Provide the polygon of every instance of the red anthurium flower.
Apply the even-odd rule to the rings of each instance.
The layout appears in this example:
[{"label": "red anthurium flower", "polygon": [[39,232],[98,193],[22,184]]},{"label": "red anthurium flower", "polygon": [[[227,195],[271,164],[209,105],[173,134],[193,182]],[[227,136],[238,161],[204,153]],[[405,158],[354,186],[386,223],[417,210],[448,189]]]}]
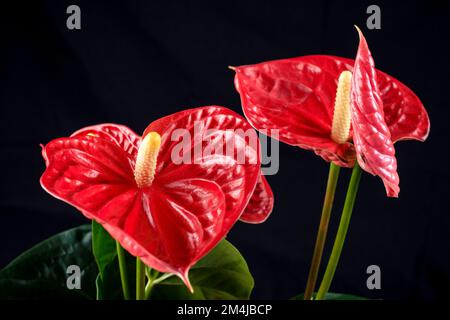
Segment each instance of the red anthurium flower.
[{"label": "red anthurium flower", "polygon": [[[42,152],[47,167],[41,178],[41,186],[52,195],[78,208],[85,216],[98,222],[131,254],[138,257],[149,266],[162,272],[173,273],[179,276],[192,291],[187,275],[189,268],[212,249],[227,233],[236,221],[242,216],[243,220],[255,223],[264,221],[272,210],[273,200],[271,189],[260,172],[259,142],[256,136],[256,145],[252,145],[246,137],[235,133],[235,130],[250,131],[256,134],[247,121],[232,111],[222,107],[212,106],[182,111],[160,119],[150,124],[145,131],[142,138],[123,125],[104,124],[81,129],[69,137],[53,140],[44,147]],[[225,141],[226,147],[231,146],[231,153],[226,153],[218,147],[220,141]],[[180,154],[187,162],[178,163],[173,157]],[[183,138],[180,149],[179,137]],[[178,130],[185,135],[180,136]]]},{"label": "red anthurium flower", "polygon": [[376,69],[364,36],[360,32],[360,42],[356,60],[324,55],[316,55],[266,62],[254,65],[236,67],[235,87],[240,94],[244,113],[251,124],[257,129],[279,129],[279,139],[283,142],[313,151],[324,159],[345,167],[352,167],[356,158],[363,169],[372,174],[380,176],[384,183],[388,196],[397,197],[399,192],[396,159],[393,143],[400,140],[415,139],[423,142],[429,134],[429,118],[423,105],[417,96],[407,87],[396,79]]}]

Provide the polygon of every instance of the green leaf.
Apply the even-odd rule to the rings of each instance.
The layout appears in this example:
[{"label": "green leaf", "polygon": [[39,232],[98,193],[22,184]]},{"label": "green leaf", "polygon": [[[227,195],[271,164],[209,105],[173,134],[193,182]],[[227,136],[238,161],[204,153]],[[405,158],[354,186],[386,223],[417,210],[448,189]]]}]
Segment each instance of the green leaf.
[{"label": "green leaf", "polygon": [[[123,293],[121,285],[120,271],[118,263],[116,244],[116,240],[112,238],[102,225],[92,220],[92,244],[94,256],[99,269],[99,273],[96,279],[97,300],[110,300],[123,299]],[[135,258],[125,251],[125,256],[127,267],[127,275],[130,293],[131,297],[135,295],[135,289],[133,285],[135,282]]]},{"label": "green leaf", "polygon": [[224,239],[211,252],[192,267],[189,273],[189,277],[194,290],[193,294],[190,293],[180,279],[174,276],[167,279],[156,285],[153,289],[150,299],[194,299],[198,300],[209,299],[249,299],[251,293],[254,285],[254,280],[243,257],[233,245]]},{"label": "green leaf", "polygon": [[[98,270],[91,249],[91,234],[89,225],[84,225],[60,233],[36,245],[16,258],[0,272],[0,298],[7,299],[13,299],[34,298],[38,299],[57,298],[61,299],[68,298],[95,298],[96,293],[95,286],[95,280]],[[81,289],[68,289],[66,285],[68,275],[67,268],[71,265],[76,265],[80,267],[81,275]]]},{"label": "green leaf", "polygon": [[[45,299],[55,298],[62,299],[123,299],[117,256],[115,252],[115,242],[103,228],[99,225],[92,226],[93,236],[90,225],[85,225],[58,234],[40,243],[18,257],[0,272],[0,299],[28,299],[32,298]],[[195,291],[192,295],[179,278],[172,276],[154,285],[150,299],[248,299],[254,286],[254,282],[247,265],[244,259],[236,248],[224,239],[206,256],[191,268],[189,276]],[[81,290],[69,290],[66,286],[67,276],[67,267],[71,265],[79,265],[81,272]],[[126,263],[131,296],[134,296],[135,262],[136,258],[125,252]]]},{"label": "green leaf", "polygon": [[92,247],[94,256],[100,272],[102,278],[108,265],[114,261],[117,254],[116,249],[116,242],[102,226],[102,225],[92,220]]},{"label": "green leaf", "polygon": [[[189,277],[194,289],[194,294],[190,293],[182,281],[177,276],[172,276],[157,284],[153,287],[150,299],[161,300],[171,300],[184,299],[191,300],[220,299],[249,299],[252,290],[254,285],[254,281],[244,259],[236,248],[227,241],[223,239],[211,252],[192,267],[189,273]],[[106,267],[103,279],[97,279],[100,292],[98,296],[103,299],[123,299],[120,281],[120,277],[117,259]],[[129,281],[131,291],[134,291],[135,263],[135,258],[126,253],[127,270]],[[134,292],[130,292],[131,296],[134,296]],[[164,275],[162,272],[159,277]]]},{"label": "green leaf", "polygon": [[[369,300],[369,299],[362,297],[354,295],[349,294],[335,293],[328,292],[325,296],[325,299],[323,300]],[[304,295],[302,293],[291,298],[291,300],[303,300]],[[313,295],[315,298],[316,293]]]},{"label": "green leaf", "polygon": [[[105,266],[103,276],[99,274],[96,280],[97,296],[97,300],[124,300],[123,293],[121,282],[119,265],[117,255],[112,262]],[[132,256],[127,252],[125,250],[125,259],[127,268],[127,276],[129,288],[129,292],[131,297],[135,297],[135,286],[136,268],[135,264],[136,258]]]},{"label": "green leaf", "polygon": [[91,299],[91,297],[85,294],[84,290],[69,290],[66,288],[56,284],[53,282],[45,280],[29,280],[7,279],[0,279],[0,300],[18,300],[41,299],[74,300],[72,299],[81,300]]}]

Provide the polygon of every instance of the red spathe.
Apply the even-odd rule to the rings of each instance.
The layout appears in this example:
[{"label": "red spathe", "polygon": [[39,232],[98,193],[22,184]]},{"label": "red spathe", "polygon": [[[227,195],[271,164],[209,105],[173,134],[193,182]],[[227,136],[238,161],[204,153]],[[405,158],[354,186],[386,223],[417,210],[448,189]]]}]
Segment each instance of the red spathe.
[{"label": "red spathe", "polygon": [[[137,188],[133,172],[141,138],[126,126],[111,124],[104,124],[81,129],[69,137],[56,139],[45,145],[42,152],[47,167],[41,178],[41,186],[52,195],[78,208],[85,216],[98,222],[131,254],[141,258],[145,264],[162,272],[175,273],[192,289],[188,279],[189,268],[210,251],[227,233],[245,211],[244,220],[255,223],[264,221],[272,210],[273,196],[270,187],[260,173],[259,142],[255,148],[239,135],[230,134],[230,129],[253,130],[245,119],[228,109],[221,107],[211,106],[182,111],[151,123],[143,134],[154,131],[161,135],[161,145],[157,160],[156,172],[152,184],[145,188]],[[216,135],[234,139],[234,151],[244,153],[245,161],[241,163],[231,156],[217,152],[201,153],[194,163],[176,164],[171,160],[171,151],[178,142],[171,139],[173,129],[186,129],[191,133],[192,139],[188,148],[193,149],[198,137],[194,137],[194,124],[197,120],[204,124],[204,130],[214,129]],[[215,140],[201,141],[201,150],[215,150],[211,145]],[[258,183],[255,199],[250,200]]]},{"label": "red spathe", "polygon": [[[313,151],[327,161],[331,161],[343,167],[352,167],[356,158],[364,170],[381,177],[385,185],[388,196],[397,196],[399,191],[396,169],[395,151],[393,145],[396,141],[411,139],[424,141],[428,135],[430,125],[427,113],[419,98],[407,87],[396,79],[374,68],[374,63],[365,40],[361,33],[358,54],[355,60],[332,56],[316,55],[271,61],[258,64],[236,67],[235,86],[240,95],[244,112],[251,125],[258,130],[265,129],[269,132],[273,129],[279,129],[279,141]],[[348,142],[340,145],[331,139],[331,133],[336,92],[339,75],[346,70],[353,72],[351,92],[351,100],[352,125]]]}]

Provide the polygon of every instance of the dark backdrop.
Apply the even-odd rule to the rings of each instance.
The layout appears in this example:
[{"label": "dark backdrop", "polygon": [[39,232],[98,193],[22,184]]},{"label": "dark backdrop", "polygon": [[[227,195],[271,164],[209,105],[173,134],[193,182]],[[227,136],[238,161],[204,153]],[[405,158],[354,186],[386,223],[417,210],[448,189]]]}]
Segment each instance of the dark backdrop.
[{"label": "dark backdrop", "polygon": [[[106,122],[124,123],[140,133],[151,120],[185,108],[214,104],[223,105],[241,113],[239,97],[233,86],[233,73],[226,66],[257,63],[266,60],[312,54],[331,54],[354,58],[358,41],[353,24],[359,25],[365,34],[378,67],[400,79],[415,91],[427,107],[432,125],[430,137],[425,143],[401,142],[396,145],[401,181],[400,199],[387,199],[381,180],[364,173],[348,238],[331,290],[390,299],[443,298],[449,296],[450,268],[448,241],[450,219],[448,207],[449,175],[447,160],[449,117],[449,35],[450,7],[442,1],[375,2],[381,7],[383,29],[370,31],[365,27],[367,2],[350,3],[343,1],[296,1],[291,4],[278,1],[198,2],[194,4],[145,1],[71,1],[17,1],[13,8],[2,3],[0,85],[1,113],[0,268],[27,248],[57,232],[87,222],[75,209],[49,196],[39,187],[39,178],[44,169],[39,144],[70,133],[84,126]],[[256,279],[254,298],[288,298],[304,290],[323,198],[328,165],[312,153],[282,144],[279,174],[269,177],[276,199],[276,206],[270,219],[263,225],[236,224],[229,237],[245,256]],[[82,30],[72,32],[66,28],[66,9],[69,4],[79,4],[82,12]],[[369,291],[366,287],[366,267],[372,264],[380,265],[382,273],[382,290]],[[349,170],[342,170],[340,188],[347,187]],[[330,234],[336,231],[339,211],[335,211]],[[341,207],[344,194],[341,190],[337,195],[336,209]]]}]

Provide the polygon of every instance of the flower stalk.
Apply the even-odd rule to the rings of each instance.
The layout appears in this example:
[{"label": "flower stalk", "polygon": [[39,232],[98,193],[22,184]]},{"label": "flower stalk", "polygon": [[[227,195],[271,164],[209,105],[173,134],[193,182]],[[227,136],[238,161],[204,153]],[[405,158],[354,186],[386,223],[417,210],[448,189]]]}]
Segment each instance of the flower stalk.
[{"label": "flower stalk", "polygon": [[143,300],[145,295],[145,278],[146,280],[145,273],[145,266],[144,264],[138,256],[136,259],[136,300]]},{"label": "flower stalk", "polygon": [[343,209],[340,222],[334,243],[331,255],[322,281],[315,300],[323,300],[325,297],[330,287],[340,258],[347,233],[358,190],[361,174],[361,168],[356,161],[353,169]]},{"label": "flower stalk", "polygon": [[124,250],[118,241],[116,241],[116,249],[119,265],[121,281],[123,294],[125,300],[130,300],[130,296],[128,282],[126,264],[125,259]]},{"label": "flower stalk", "polygon": [[304,295],[304,300],[311,300],[315,287],[322,257],[325,242],[333,204],[334,198],[340,170],[340,167],[331,162],[329,172],[324,202],[319,226],[313,255],[310,268],[306,287]]}]

